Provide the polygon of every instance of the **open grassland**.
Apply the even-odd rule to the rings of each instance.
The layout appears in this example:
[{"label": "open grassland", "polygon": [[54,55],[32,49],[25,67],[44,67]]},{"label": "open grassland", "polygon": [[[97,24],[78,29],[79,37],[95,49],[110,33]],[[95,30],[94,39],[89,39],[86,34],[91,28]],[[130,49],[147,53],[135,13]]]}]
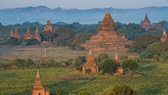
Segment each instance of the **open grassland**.
[{"label": "open grassland", "polygon": [[[124,75],[102,75],[98,73],[99,74],[84,75],[81,73],[69,68],[46,68],[40,69],[40,73],[42,82],[45,88],[49,88],[52,95],[55,95],[56,91],[56,89],[62,89],[64,93],[64,95],[76,95],[81,91],[87,91],[93,95],[101,95],[104,89],[111,87],[113,88],[115,86],[119,84],[125,84],[129,86],[134,89],[137,93],[139,95],[168,95],[168,63],[164,62],[166,63],[156,63],[140,64],[140,66],[136,72],[135,76],[131,78],[129,78]],[[31,91],[34,83],[37,69],[27,69],[23,70],[6,70],[0,71],[0,95],[31,95]]]},{"label": "open grassland", "polygon": [[[45,48],[42,46],[31,46],[27,47],[19,46],[12,46],[14,47],[8,46],[1,46],[0,49],[0,58],[1,60],[5,60],[9,61],[17,58],[27,59],[28,58],[33,59],[33,61],[37,62],[43,59],[44,59],[45,52]],[[46,54],[47,58],[51,58],[57,61],[64,61],[70,59],[76,58],[78,56],[87,56],[88,54],[88,50],[81,50],[83,51],[76,50],[72,50],[68,48],[70,47],[60,47],[52,48],[54,47],[50,47],[46,48]],[[101,53],[106,53],[110,56],[108,57],[114,58],[114,52],[115,54],[114,50],[110,50],[112,51],[93,51],[93,55],[95,56]],[[123,56],[128,55],[126,56],[133,57],[138,55],[135,54],[131,54],[125,51],[120,51],[118,50],[117,52],[119,56]]]}]

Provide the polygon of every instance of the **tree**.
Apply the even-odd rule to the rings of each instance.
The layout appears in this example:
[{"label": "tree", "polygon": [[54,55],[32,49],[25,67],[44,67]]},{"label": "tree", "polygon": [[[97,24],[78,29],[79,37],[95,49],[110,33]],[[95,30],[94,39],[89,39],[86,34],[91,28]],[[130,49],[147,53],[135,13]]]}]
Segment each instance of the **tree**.
[{"label": "tree", "polygon": [[71,46],[72,45],[72,41],[75,39],[76,33],[74,30],[66,28],[60,28],[56,30],[56,34],[57,36],[55,40],[55,44],[59,46]]},{"label": "tree", "polygon": [[124,60],[122,63],[122,67],[126,69],[128,69],[130,75],[132,75],[134,73],[132,72],[133,70],[138,68],[138,65],[136,61],[129,59],[128,60]]},{"label": "tree", "polygon": [[128,86],[124,85],[118,85],[113,89],[110,88],[109,90],[109,88],[104,91],[103,94],[104,95],[137,95],[137,94],[133,89]]},{"label": "tree", "polygon": [[99,54],[99,55],[94,58],[96,59],[94,59],[96,63],[100,63],[104,60],[108,58],[109,58],[107,54],[106,53],[103,53]]},{"label": "tree", "polygon": [[81,66],[82,64],[86,62],[86,57],[84,56],[78,56],[77,58],[73,60],[73,65],[77,67]]},{"label": "tree", "polygon": [[72,43],[73,47],[74,46],[76,47],[74,48],[83,49],[81,45],[85,43],[85,41],[89,39],[91,35],[87,34],[78,34],[75,38]]},{"label": "tree", "polygon": [[41,35],[43,41],[47,41],[52,42],[54,38],[56,38],[57,35],[55,33],[51,32],[43,32],[39,35]]},{"label": "tree", "polygon": [[24,61],[24,65],[26,68],[30,68],[28,67],[34,64],[34,63],[32,59],[25,59]]},{"label": "tree", "polygon": [[19,45],[18,39],[13,37],[11,37],[7,40],[7,44],[10,45]]},{"label": "tree", "polygon": [[21,44],[24,45],[34,45],[39,44],[38,40],[36,39],[24,39]]},{"label": "tree", "polygon": [[131,47],[129,51],[135,52],[139,53],[143,51],[150,45],[156,42],[159,42],[160,40],[160,38],[156,36],[148,34],[141,36],[137,38],[136,38]]},{"label": "tree", "polygon": [[105,72],[106,73],[112,74],[113,73],[117,70],[117,65],[114,60],[108,58],[106,59],[100,63],[100,69],[104,75]]}]

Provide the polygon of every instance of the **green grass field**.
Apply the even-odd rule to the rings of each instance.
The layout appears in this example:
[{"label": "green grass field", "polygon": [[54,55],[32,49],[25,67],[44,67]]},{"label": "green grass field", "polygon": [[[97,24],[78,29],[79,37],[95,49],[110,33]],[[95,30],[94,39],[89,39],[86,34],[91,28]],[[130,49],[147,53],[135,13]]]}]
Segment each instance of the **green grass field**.
[{"label": "green grass field", "polygon": [[[167,61],[162,63],[141,63],[133,78],[126,77],[125,75],[101,75],[100,73],[91,75],[84,75],[80,72],[75,71],[75,69],[69,68],[44,68],[40,69],[40,73],[42,82],[45,88],[49,88],[51,93],[51,95],[55,95],[57,89],[62,89],[64,93],[64,95],[76,95],[81,91],[87,91],[93,95],[101,95],[103,91],[104,90],[110,87],[114,87],[119,84],[124,84],[129,86],[134,89],[137,93],[139,95],[168,95],[168,65]],[[26,69],[22,70],[1,70],[0,73],[0,95],[31,95],[31,91],[34,83],[37,69]],[[39,46],[23,47],[20,46],[16,47],[11,47],[5,46],[7,47],[0,47],[0,60],[10,61],[10,60],[18,58],[30,58],[37,62],[43,59],[44,57],[44,48]],[[63,60],[72,59],[78,56],[87,56],[88,52],[88,51],[84,50],[84,51],[71,50],[66,47],[58,47],[56,48],[47,48],[47,57],[52,58],[59,61]],[[114,51],[93,51],[93,55],[95,56],[101,53],[106,53],[111,57],[109,58],[114,58]],[[117,51],[119,56],[124,56],[126,55],[130,57],[134,57],[138,55],[134,54],[131,54],[125,51]]]},{"label": "green grass field", "polygon": [[[40,73],[42,82],[45,88],[49,88],[52,95],[56,93],[56,89],[62,89],[64,93],[64,95],[76,95],[81,91],[87,91],[91,93],[91,95],[101,95],[102,92],[107,88],[112,87],[112,88],[119,84],[125,84],[137,91],[138,95],[168,95],[168,68],[168,63],[149,63],[147,64],[141,64],[137,71],[136,72],[135,76],[131,78],[126,77],[123,75],[100,75],[99,73],[94,75],[84,75],[81,73],[69,68],[46,68],[40,69]],[[31,95],[31,90],[33,86],[35,79],[37,69],[26,69],[24,70],[6,70],[0,71],[0,95]]]}]

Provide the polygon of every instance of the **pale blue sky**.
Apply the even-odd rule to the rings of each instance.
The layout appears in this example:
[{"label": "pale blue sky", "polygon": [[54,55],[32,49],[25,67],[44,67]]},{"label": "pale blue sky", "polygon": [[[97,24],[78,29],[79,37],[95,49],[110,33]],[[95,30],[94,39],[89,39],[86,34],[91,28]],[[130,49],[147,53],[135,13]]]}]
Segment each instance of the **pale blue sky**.
[{"label": "pale blue sky", "polygon": [[168,0],[0,0],[0,9],[13,8],[23,7],[32,6],[46,6],[53,9],[54,8],[60,7],[66,9],[70,9],[74,8],[78,9],[82,9],[99,8],[103,8],[107,7],[120,8],[124,9],[127,8],[140,8],[152,6],[156,6],[159,7],[164,6],[168,6]]}]

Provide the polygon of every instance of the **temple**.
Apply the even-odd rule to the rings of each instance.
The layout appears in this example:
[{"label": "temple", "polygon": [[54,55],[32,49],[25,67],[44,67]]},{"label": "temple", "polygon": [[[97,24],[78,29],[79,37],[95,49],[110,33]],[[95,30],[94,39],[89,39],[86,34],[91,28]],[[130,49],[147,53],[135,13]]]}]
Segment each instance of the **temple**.
[{"label": "temple", "polygon": [[18,39],[19,42],[21,42],[21,36],[18,31],[18,30],[17,26],[16,29],[14,33],[13,32],[13,37]]},{"label": "temple", "polygon": [[40,42],[42,41],[42,40],[38,30],[38,27],[36,27],[36,30],[34,35],[34,39],[37,39],[39,43]]},{"label": "temple", "polygon": [[50,18],[49,20],[48,18],[46,26],[44,26],[44,31],[47,32],[53,32],[53,27],[50,22]]},{"label": "temple", "polygon": [[99,69],[99,68],[95,62],[94,61],[94,57],[93,57],[91,49],[90,49],[86,63],[82,66],[82,70],[83,74],[88,73],[97,73]]},{"label": "temple", "polygon": [[124,71],[120,64],[118,55],[115,48],[115,55],[114,59],[118,67],[117,66],[117,70],[116,73],[119,74],[123,74]]},{"label": "temple", "polygon": [[30,28],[28,26],[27,31],[25,35],[25,38],[23,39],[32,39],[33,37],[33,36],[30,31]]},{"label": "temple", "polygon": [[144,21],[143,20],[140,27],[145,29],[146,30],[150,29],[152,26],[150,20],[148,19],[148,15],[146,14]]},{"label": "temple", "polygon": [[164,31],[164,28],[161,22],[162,21],[158,21],[158,23],[156,27],[156,29],[163,31]]},{"label": "temple", "polygon": [[161,42],[165,42],[167,39],[167,35],[166,30],[164,30],[161,38],[160,39]]},{"label": "temple", "polygon": [[13,31],[11,29],[9,36],[9,38],[14,37]]},{"label": "temple", "polygon": [[34,85],[32,91],[32,95],[50,95],[50,91],[49,90],[44,88],[41,81],[39,71],[37,71],[37,73]]},{"label": "temple", "polygon": [[90,40],[88,40],[81,46],[85,47],[85,49],[93,48],[91,49],[96,50],[114,50],[116,46],[116,48],[122,50],[126,50],[128,49],[124,46],[132,44],[131,43],[131,41],[127,41],[129,40],[124,36],[126,35],[119,35],[116,31],[115,24],[109,12],[106,12],[106,14],[103,20],[100,25],[100,29],[98,33],[99,34],[93,35],[91,36]]}]

